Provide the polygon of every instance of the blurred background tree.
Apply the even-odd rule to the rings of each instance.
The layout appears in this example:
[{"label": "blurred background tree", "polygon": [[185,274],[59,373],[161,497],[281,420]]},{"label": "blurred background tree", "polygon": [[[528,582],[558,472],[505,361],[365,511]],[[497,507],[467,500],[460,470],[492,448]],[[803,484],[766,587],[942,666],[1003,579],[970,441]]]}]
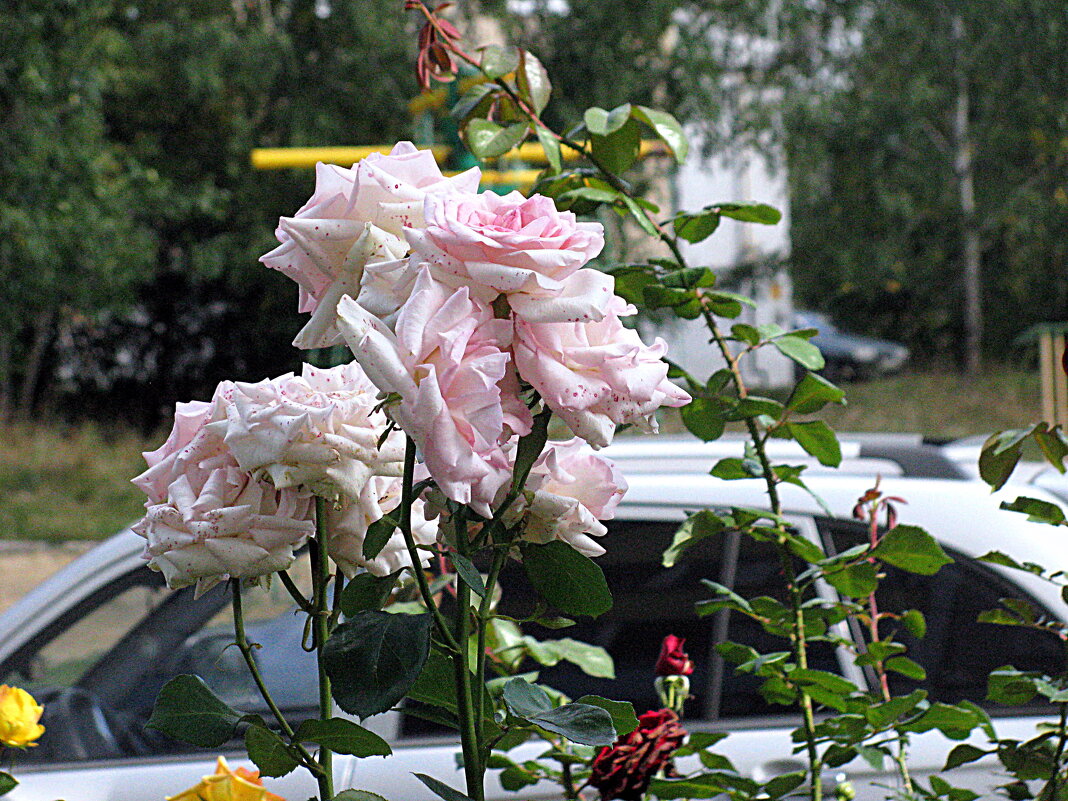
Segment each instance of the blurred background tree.
[{"label": "blurred background tree", "polygon": [[[252,171],[247,156],[256,146],[380,144],[413,135],[406,104],[417,92],[411,67],[413,23],[392,0],[12,0],[0,7],[0,100],[0,271],[9,300],[0,311],[0,400],[5,414],[45,411],[122,420],[152,429],[176,400],[206,396],[221,377],[256,380],[299,363],[289,342],[299,326],[292,283],[255,261],[272,245],[276,217],[296,211],[313,185],[311,170]],[[1014,337],[1034,320],[1068,318],[1068,108],[1068,20],[1061,0],[824,0],[809,3],[739,0],[711,4],[689,0],[487,0],[459,5],[459,13],[495,15],[542,57],[559,89],[547,113],[555,121],[573,121],[582,107],[632,101],[660,106],[681,116],[711,147],[730,139],[785,152],[790,174],[793,234],[792,272],[799,304],[825,310],[854,330],[906,341],[918,358],[974,365],[979,351],[966,347],[969,319],[988,358],[1009,358]],[[967,312],[965,274],[972,276],[982,315]]]}]

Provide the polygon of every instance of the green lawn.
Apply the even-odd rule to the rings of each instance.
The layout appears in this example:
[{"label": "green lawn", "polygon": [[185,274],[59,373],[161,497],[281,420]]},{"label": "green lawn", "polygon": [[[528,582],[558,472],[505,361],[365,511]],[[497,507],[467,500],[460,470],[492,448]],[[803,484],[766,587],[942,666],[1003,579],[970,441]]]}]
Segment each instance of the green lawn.
[{"label": "green lawn", "polygon": [[[106,436],[94,427],[59,428],[25,424],[0,427],[4,447],[0,451],[0,539],[61,540],[102,538],[140,517],[144,498],[128,481],[145,468],[139,452],[159,445],[164,434],[147,441],[131,433]],[[974,379],[939,371],[926,371],[846,386],[848,406],[829,408],[825,419],[838,431],[876,431],[919,432],[929,437],[948,439],[1026,425],[1039,419],[1038,379],[1034,374],[995,370]],[[680,430],[678,419],[665,420],[665,431]]]},{"label": "green lawn", "polygon": [[140,451],[157,446],[132,433],[105,436],[97,427],[86,425],[73,428],[25,424],[4,424],[0,432],[0,539],[23,539],[43,541],[104,538],[137,519],[143,511],[144,496],[129,480],[145,468]]}]

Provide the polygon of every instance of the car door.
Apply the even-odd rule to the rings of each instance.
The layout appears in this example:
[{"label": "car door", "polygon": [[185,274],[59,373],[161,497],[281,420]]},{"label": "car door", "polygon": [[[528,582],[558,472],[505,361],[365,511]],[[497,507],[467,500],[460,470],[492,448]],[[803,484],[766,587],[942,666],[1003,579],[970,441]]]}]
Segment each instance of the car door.
[{"label": "car door", "polygon": [[[18,753],[13,771],[21,784],[7,797],[15,801],[47,801],[67,797],[88,801],[156,801],[190,787],[214,770],[215,756],[224,753],[233,765],[254,768],[243,756],[240,740],[212,750],[192,748],[143,727],[159,688],[176,674],[198,673],[224,701],[241,710],[266,713],[237,650],[226,646],[233,642],[227,585],[220,585],[196,600],[191,590],[168,591],[160,576],[137,562],[125,573],[95,589],[86,599],[51,620],[42,608],[39,632],[0,664],[0,681],[29,689],[46,709],[42,721],[47,729],[37,747]],[[300,649],[300,620],[291,613],[292,604],[277,585],[271,589],[251,587],[246,592],[250,639],[264,645],[256,651],[262,672],[283,707],[300,716],[315,706],[314,660]],[[315,783],[301,771],[268,783],[274,791],[289,798],[306,798],[315,793]],[[343,756],[338,771],[348,770]]]}]

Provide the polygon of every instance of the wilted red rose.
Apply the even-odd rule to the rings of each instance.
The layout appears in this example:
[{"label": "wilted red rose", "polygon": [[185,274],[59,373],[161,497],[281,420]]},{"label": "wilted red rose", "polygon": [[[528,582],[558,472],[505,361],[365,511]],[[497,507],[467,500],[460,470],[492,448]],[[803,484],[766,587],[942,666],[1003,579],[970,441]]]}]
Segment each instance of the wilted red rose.
[{"label": "wilted red rose", "polygon": [[655,673],[660,676],[681,675],[691,675],[695,666],[683,649],[685,639],[672,635],[667,635],[663,640],[660,652],[655,668]]},{"label": "wilted red rose", "polygon": [[669,774],[671,756],[682,744],[687,734],[680,724],[677,715],[668,708],[647,712],[639,717],[639,726],[630,733],[621,737],[611,746],[602,748],[593,761],[589,784],[599,790],[602,801],[621,799],[625,801],[640,801],[653,777],[667,766]]}]

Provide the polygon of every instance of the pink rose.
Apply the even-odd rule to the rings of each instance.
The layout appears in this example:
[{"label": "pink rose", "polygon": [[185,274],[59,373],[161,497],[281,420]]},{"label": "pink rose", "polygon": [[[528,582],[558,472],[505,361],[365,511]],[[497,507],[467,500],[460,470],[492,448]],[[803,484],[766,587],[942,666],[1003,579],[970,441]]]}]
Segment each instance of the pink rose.
[{"label": "pink rose", "polygon": [[473,296],[489,304],[503,292],[517,316],[530,321],[574,321],[600,318],[612,295],[613,278],[597,271],[579,269],[600,252],[604,245],[603,228],[599,223],[577,222],[574,213],[557,211],[552,200],[539,194],[527,199],[516,191],[503,197],[487,192],[480,194],[428,195],[425,202],[425,229],[409,228],[405,232],[413,251],[408,272],[429,263],[436,279],[455,287],[469,286]]},{"label": "pink rose", "polygon": [[[225,447],[225,443],[206,426],[200,426],[184,447],[174,449],[165,457],[157,460],[158,452],[148,455],[156,464],[135,481],[150,494],[145,517],[132,528],[147,540],[144,555],[153,569],[162,571],[169,587],[177,588],[196,583],[198,594],[227,577],[254,578],[286,568],[293,560],[295,550],[314,532],[313,499],[309,493],[295,489],[278,490],[241,469]],[[188,419],[177,422],[175,428],[184,435],[167,440],[175,445],[188,435]],[[161,498],[157,489],[167,479],[166,493]]]},{"label": "pink rose", "polygon": [[357,363],[321,370],[305,363],[301,377],[288,374],[258,383],[234,383],[224,419],[208,425],[219,432],[242,469],[267,475],[277,489],[300,486],[336,503],[343,495],[356,500],[372,475],[399,476],[402,470],[403,440],[399,434],[391,436],[379,448],[378,441],[387,424],[385,414],[373,411],[378,403],[377,391]]},{"label": "pink rose", "polygon": [[607,530],[600,520],[611,519],[618,504],[627,489],[627,483],[611,461],[594,453],[579,438],[562,443],[550,443],[534,465],[525,487],[526,492],[507,515],[509,524],[523,523],[523,539],[544,544],[558,538],[586,555],[592,557],[604,554],[604,548],[591,537],[602,537]]},{"label": "pink rose", "polygon": [[519,374],[537,390],[546,404],[568,424],[572,431],[596,448],[610,444],[616,424],[633,423],[648,431],[657,431],[654,413],[661,406],[677,407],[687,404],[690,396],[667,379],[667,365],[662,358],[667,346],[659,337],[652,347],[645,346],[636,332],[623,326],[618,317],[634,314],[635,309],[614,295],[607,314],[602,320],[584,323],[532,323],[517,319],[513,349]]},{"label": "pink rose", "polygon": [[405,226],[422,226],[424,197],[433,193],[476,192],[481,174],[476,168],[449,179],[442,175],[430,151],[419,151],[409,142],[400,142],[388,155],[372,154],[349,169],[319,163],[317,167],[315,194],[292,218],[281,218],[276,235],[282,244],[261,258],[262,263],[291,277],[300,285],[299,311],[312,313],[312,317],[293,343],[300,348],[324,347],[342,342],[333,321],[336,302],[345,294],[357,295],[365,266],[370,263],[399,259],[409,250],[402,236]]},{"label": "pink rose", "polygon": [[[347,500],[340,506],[331,506],[327,508],[328,550],[331,557],[350,579],[360,567],[378,576],[384,576],[412,564],[402,533],[396,531],[376,558],[369,560],[363,556],[363,548],[368,526],[400,506],[401,480],[394,478],[375,477],[366,483],[358,499],[354,501]],[[427,519],[423,511],[423,502],[417,498],[412,510],[412,535],[418,545],[432,545],[437,539],[437,521]],[[431,556],[429,550],[420,553],[422,567],[429,564]]]},{"label": "pink rose", "polygon": [[497,320],[489,308],[471,298],[466,288],[453,290],[435,281],[425,269],[415,282],[413,293],[398,314],[395,333],[349,297],[339,303],[339,327],[361,366],[380,391],[399,394],[400,400],[390,411],[394,419],[418,446],[431,476],[449,498],[472,506],[478,513],[488,515],[490,502],[510,476],[510,463],[500,446],[511,432],[524,433],[530,428],[529,412],[521,420],[514,404],[510,404],[510,423],[506,430],[500,383],[507,380],[511,326],[507,320]]}]

